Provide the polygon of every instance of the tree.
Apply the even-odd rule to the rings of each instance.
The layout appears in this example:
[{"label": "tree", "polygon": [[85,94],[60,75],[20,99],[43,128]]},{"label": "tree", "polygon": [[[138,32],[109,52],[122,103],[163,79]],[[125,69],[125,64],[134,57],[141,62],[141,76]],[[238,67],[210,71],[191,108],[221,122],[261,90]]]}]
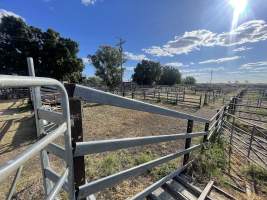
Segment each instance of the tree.
[{"label": "tree", "polygon": [[134,70],[134,73],[132,77],[134,82],[135,82],[140,85],[151,85],[159,82],[161,74],[161,67],[159,62],[155,62],[147,60],[142,60],[140,64],[139,62]]},{"label": "tree", "polygon": [[96,76],[94,76],[86,78],[83,82],[85,84],[93,87],[100,86],[103,84],[103,80],[100,78]]},{"label": "tree", "polygon": [[70,39],[61,37],[59,33],[51,29],[44,32],[40,29],[32,26],[28,26],[22,19],[11,16],[1,18],[0,29],[0,74],[13,74],[26,75],[28,74],[26,58],[29,57],[33,57],[35,64],[35,71],[37,76],[48,77],[54,78],[63,81],[79,82],[81,78],[81,73],[84,67],[82,60],[77,57],[77,54],[79,50],[78,45],[76,42]]},{"label": "tree", "polygon": [[188,85],[194,85],[196,83],[196,79],[192,76],[187,76],[187,77],[183,79],[182,83]]},{"label": "tree", "polygon": [[121,70],[120,65],[126,61],[123,56],[121,56],[119,49],[109,46],[100,46],[100,47],[95,54],[96,55],[89,55],[88,58],[89,58],[96,69],[95,75],[101,78],[106,85],[109,89],[113,89],[119,85],[121,80]]},{"label": "tree", "polygon": [[170,86],[172,85],[181,83],[181,75],[178,69],[170,66],[165,66],[163,67],[162,68],[162,75],[161,75],[159,83],[162,85],[170,85]]}]

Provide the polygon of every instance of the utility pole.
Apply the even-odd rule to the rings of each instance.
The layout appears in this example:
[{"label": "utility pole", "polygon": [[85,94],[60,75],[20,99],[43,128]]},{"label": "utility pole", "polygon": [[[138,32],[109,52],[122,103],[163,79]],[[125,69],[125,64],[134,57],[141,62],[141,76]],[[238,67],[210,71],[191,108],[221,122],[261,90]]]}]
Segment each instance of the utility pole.
[{"label": "utility pole", "polygon": [[123,89],[123,65],[122,67],[123,63],[123,46],[121,45],[125,44],[126,41],[121,38],[119,38],[119,42],[115,45],[118,46],[121,58],[120,67],[121,65],[121,93]]},{"label": "utility pole", "polygon": [[213,72],[213,70],[211,70],[210,83],[211,84],[212,84]]}]

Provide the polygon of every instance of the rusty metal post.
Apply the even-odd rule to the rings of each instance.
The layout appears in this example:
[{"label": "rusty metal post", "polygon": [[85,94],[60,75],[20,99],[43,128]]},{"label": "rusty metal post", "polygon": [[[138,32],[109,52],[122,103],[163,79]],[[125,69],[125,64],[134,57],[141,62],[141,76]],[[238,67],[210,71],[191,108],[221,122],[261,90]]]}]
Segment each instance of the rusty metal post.
[{"label": "rusty metal post", "polygon": [[[207,132],[209,131],[209,123],[205,123],[205,127],[204,131]],[[207,142],[208,134],[206,135],[204,135],[203,139],[203,143]]]},{"label": "rusty metal post", "polygon": [[[65,84],[69,97],[69,101],[70,111],[72,123],[71,132],[73,150],[74,148],[75,150],[76,142],[83,142],[83,130],[82,115],[83,117],[82,108],[82,103],[80,99],[74,98],[73,97],[74,90],[75,88],[75,84]],[[84,156],[80,156],[78,157],[74,157],[73,161],[74,173],[74,182],[75,188],[78,192],[78,187],[85,184],[86,183],[85,174],[85,163]]]},{"label": "rusty metal post", "polygon": [[[187,133],[192,133],[193,129],[193,120],[188,120],[187,127]],[[191,144],[191,138],[187,138],[185,141],[185,149],[186,149],[190,148]],[[189,159],[189,157],[190,153],[188,153],[184,155],[183,164],[184,165],[188,163]]]}]

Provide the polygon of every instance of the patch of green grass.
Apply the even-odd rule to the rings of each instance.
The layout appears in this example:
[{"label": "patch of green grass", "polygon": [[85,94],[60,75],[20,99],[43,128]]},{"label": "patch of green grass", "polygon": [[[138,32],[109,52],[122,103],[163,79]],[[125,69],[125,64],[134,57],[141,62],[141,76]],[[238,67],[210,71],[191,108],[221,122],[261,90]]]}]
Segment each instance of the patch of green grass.
[{"label": "patch of green grass", "polygon": [[267,170],[262,168],[262,167],[255,165],[250,165],[246,167],[243,170],[247,177],[248,175],[248,178],[255,179],[260,182],[266,182],[267,184]]},{"label": "patch of green grass", "polygon": [[154,159],[156,157],[149,151],[145,152],[142,152],[141,154],[134,157],[134,163],[135,165],[139,165],[150,161]]},{"label": "patch of green grass", "polygon": [[267,110],[265,109],[258,109],[254,112],[258,114],[258,115],[262,115],[267,116]]},{"label": "patch of green grass", "polygon": [[98,157],[91,156],[87,156],[86,159],[86,172],[87,176],[93,179],[107,176],[128,168],[139,165],[154,159],[155,157],[156,156],[149,151],[140,153],[133,154],[132,156],[129,152],[125,151],[120,151],[116,152],[111,152],[105,155],[97,156]]},{"label": "patch of green grass", "polygon": [[163,177],[175,171],[176,170],[177,170],[178,163],[180,163],[176,160],[178,159],[174,160],[173,160],[160,166],[153,169],[150,174],[151,174],[151,175],[154,180],[154,181],[158,180]]},{"label": "patch of green grass", "polygon": [[220,137],[220,139],[211,144],[207,150],[201,150],[199,153],[195,154],[196,162],[194,162],[193,166],[193,170],[200,182],[204,178],[202,177],[206,178],[211,179],[209,178],[214,177],[221,178],[223,175],[223,171],[227,166],[228,162],[226,152],[225,153],[226,142],[222,139]]}]

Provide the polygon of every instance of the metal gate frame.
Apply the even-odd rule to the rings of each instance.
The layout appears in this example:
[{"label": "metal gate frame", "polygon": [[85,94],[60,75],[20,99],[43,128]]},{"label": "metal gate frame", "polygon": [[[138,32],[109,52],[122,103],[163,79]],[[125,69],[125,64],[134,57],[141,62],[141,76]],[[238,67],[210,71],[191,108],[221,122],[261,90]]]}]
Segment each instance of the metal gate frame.
[{"label": "metal gate frame", "polygon": [[[10,88],[28,87],[33,89],[33,97],[35,102],[34,109],[36,120],[37,135],[42,138],[29,147],[23,152],[18,155],[13,159],[8,161],[0,166],[0,183],[12,173],[17,170],[17,171],[9,191],[8,199],[11,199],[14,192],[17,181],[20,175],[24,163],[37,154],[40,153],[40,157],[42,162],[42,170],[43,174],[46,199],[54,199],[59,192],[61,188],[67,191],[70,199],[75,199],[75,193],[73,175],[73,158],[71,138],[71,130],[70,115],[68,95],[63,85],[58,81],[54,79],[46,78],[23,76],[0,75],[0,88],[12,87]],[[62,113],[46,110],[41,107],[39,92],[41,86],[56,86],[61,94],[61,99]],[[66,163],[66,167],[61,176],[58,175],[50,168],[48,155],[46,149],[50,152],[63,159]],[[57,128],[51,131],[46,131],[43,126],[43,120],[57,124]],[[64,147],[51,143],[57,138],[62,135],[64,136]],[[28,60],[28,64],[33,61]]]}]

